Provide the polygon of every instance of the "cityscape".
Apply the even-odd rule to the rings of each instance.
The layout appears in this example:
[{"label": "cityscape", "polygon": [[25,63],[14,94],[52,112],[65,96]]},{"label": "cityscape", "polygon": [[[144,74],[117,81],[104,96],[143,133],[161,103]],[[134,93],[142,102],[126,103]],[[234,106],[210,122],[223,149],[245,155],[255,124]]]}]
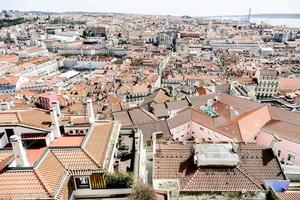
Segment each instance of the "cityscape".
[{"label": "cityscape", "polygon": [[[228,3],[237,1],[212,0],[211,4],[201,1],[187,0],[186,4],[182,1],[174,0],[174,4],[167,8],[168,0],[160,5],[154,0],[151,6],[149,1],[130,0],[105,2],[96,2],[65,2],[59,7],[46,7],[50,2],[31,0],[17,3],[3,2],[0,13],[0,200],[20,199],[61,200],[211,200],[300,200],[300,16],[299,3],[280,0],[271,8],[264,7],[265,3],[246,3],[247,9],[236,4],[230,11]],[[207,9],[197,15],[192,1]]]}]

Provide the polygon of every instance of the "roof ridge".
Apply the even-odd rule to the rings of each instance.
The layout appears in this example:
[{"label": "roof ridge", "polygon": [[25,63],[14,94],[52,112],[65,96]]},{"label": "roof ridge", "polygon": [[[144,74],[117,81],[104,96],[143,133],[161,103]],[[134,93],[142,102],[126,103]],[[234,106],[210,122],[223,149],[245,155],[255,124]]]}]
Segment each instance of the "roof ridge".
[{"label": "roof ridge", "polygon": [[251,178],[248,174],[243,171],[237,166],[236,169],[237,169],[245,176],[250,180],[258,187],[262,190],[264,189],[258,184],[258,182],[257,184],[255,180]]},{"label": "roof ridge", "polygon": [[19,112],[15,111],[17,118],[20,124],[22,122],[22,118]]},{"label": "roof ridge", "polygon": [[149,112],[143,108],[141,107],[139,107],[142,111],[154,120],[158,121],[158,118],[150,112]]},{"label": "roof ridge", "polygon": [[[129,110],[124,111],[126,112],[129,118],[131,123],[133,124],[131,125],[135,125],[133,122],[131,115],[129,111]],[[120,112],[122,112],[121,110]]]},{"label": "roof ridge", "polygon": [[265,107],[265,106],[261,107],[260,107],[253,110],[248,111],[230,120],[226,123],[218,127],[215,128],[218,128],[229,125],[234,123],[238,123],[240,120],[249,115],[262,108]]},{"label": "roof ridge", "polygon": [[33,172],[35,176],[36,176],[38,180],[41,184],[43,188],[44,188],[48,195],[48,196],[53,197],[51,194],[50,190],[49,189],[46,185],[47,184],[42,183],[44,182],[42,177],[40,176],[38,171],[35,169],[33,169]]},{"label": "roof ridge", "polygon": [[[63,178],[65,177],[61,176],[56,184],[53,189],[54,196],[56,196],[57,193],[59,193],[61,188],[60,189],[61,184],[63,184],[64,183]],[[52,151],[52,150],[48,148],[48,150],[47,148],[49,154],[50,152],[62,167],[66,178],[66,176],[67,176],[69,172],[68,171],[63,164]]]},{"label": "roof ridge", "polygon": [[193,182],[194,180],[194,179],[196,175],[196,174],[199,170],[198,168],[193,175],[181,178],[182,181],[185,181],[183,189],[184,188],[185,190],[187,186],[188,187],[192,180]]},{"label": "roof ridge", "polygon": [[98,164],[94,158],[83,148],[79,148],[88,156],[89,160],[90,158],[92,162],[96,164],[99,168],[101,168],[100,164]]}]

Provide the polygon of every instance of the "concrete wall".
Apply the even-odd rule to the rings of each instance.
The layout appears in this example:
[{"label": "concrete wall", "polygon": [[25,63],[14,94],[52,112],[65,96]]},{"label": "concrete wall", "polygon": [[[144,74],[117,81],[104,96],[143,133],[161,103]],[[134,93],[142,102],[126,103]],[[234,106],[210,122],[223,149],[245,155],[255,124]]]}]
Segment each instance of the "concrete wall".
[{"label": "concrete wall", "polygon": [[8,143],[8,139],[6,134],[5,134],[1,137],[0,142],[0,148],[2,148]]}]

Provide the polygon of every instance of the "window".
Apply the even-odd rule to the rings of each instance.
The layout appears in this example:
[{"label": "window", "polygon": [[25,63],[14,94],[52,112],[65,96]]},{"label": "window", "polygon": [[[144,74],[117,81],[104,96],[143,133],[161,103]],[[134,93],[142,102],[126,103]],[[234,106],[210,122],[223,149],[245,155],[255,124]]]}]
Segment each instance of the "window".
[{"label": "window", "polygon": [[147,141],[146,144],[146,146],[151,147],[152,145],[152,141]]},{"label": "window", "polygon": [[89,183],[89,178],[87,177],[79,177],[75,178],[75,180],[77,189],[83,189],[90,188]]},{"label": "window", "polygon": [[279,158],[281,154],[281,150],[278,150],[277,155]]},{"label": "window", "polygon": [[14,135],[14,130],[12,129],[5,129],[6,134],[8,139],[10,139],[11,136]]},{"label": "window", "polygon": [[295,156],[296,155],[292,154],[289,153],[287,157],[287,164],[293,165],[295,160]]}]

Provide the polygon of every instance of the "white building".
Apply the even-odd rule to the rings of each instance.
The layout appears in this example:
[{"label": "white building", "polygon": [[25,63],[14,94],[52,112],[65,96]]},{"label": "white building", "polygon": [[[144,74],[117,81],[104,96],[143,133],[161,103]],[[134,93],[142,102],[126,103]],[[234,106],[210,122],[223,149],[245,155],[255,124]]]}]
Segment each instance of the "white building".
[{"label": "white building", "polygon": [[274,70],[258,70],[255,75],[257,79],[256,94],[257,98],[261,99],[266,98],[270,98],[277,94],[278,80],[278,72]]}]

